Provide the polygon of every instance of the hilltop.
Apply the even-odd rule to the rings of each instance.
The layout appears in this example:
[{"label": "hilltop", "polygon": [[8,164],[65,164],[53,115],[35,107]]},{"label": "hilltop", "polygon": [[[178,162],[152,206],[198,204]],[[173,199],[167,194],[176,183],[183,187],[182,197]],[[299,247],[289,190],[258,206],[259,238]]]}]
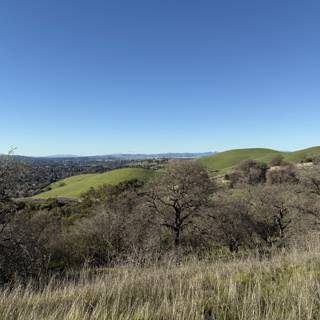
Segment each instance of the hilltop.
[{"label": "hilltop", "polygon": [[284,152],[271,149],[263,148],[236,149],[223,152],[210,156],[201,158],[199,161],[211,172],[226,171],[239,164],[241,161],[250,159],[262,161],[268,163],[276,156],[281,155],[283,156],[285,161],[294,163],[298,163],[304,161],[309,157],[316,156],[320,156],[320,147],[313,147],[311,148],[305,149],[293,152]]}]

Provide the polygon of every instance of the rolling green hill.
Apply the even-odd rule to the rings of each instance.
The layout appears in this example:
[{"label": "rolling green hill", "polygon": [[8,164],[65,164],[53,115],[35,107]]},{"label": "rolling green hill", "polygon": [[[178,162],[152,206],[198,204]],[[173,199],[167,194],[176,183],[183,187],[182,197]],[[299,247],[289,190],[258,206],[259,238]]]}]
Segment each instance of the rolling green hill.
[{"label": "rolling green hill", "polygon": [[203,158],[199,160],[208,170],[212,171],[216,171],[225,170],[231,168],[239,163],[244,160],[251,159],[265,161],[269,161],[275,156],[282,153],[275,150],[269,149],[258,148],[254,149],[238,149],[222,152],[215,155]]},{"label": "rolling green hill", "polygon": [[[154,174],[154,171],[140,168],[123,168],[100,174],[84,174],[71,177],[57,182],[50,185],[51,190],[35,196],[33,197],[37,199],[59,198],[79,198],[84,193],[88,191],[91,187],[95,188],[106,184],[115,185],[125,181],[136,179],[141,180],[146,180]],[[222,152],[208,157],[204,157],[198,160],[207,168],[210,173],[225,173],[244,160],[250,159],[259,160],[268,163],[277,155],[283,155],[284,159],[289,162],[298,163],[311,156],[320,155],[320,147],[314,147],[294,152],[282,152],[275,150],[263,148],[243,149],[239,149]]]},{"label": "rolling green hill", "polygon": [[216,154],[212,156],[202,158],[199,160],[210,172],[227,171],[238,164],[244,160],[250,159],[262,161],[268,163],[273,158],[277,155],[282,155],[286,161],[296,163],[300,162],[304,160],[309,156],[320,155],[320,147],[315,147],[293,152],[283,152],[275,150],[269,149],[258,148],[250,149],[239,149],[227,151]]},{"label": "rolling green hill", "polygon": [[320,147],[313,147],[307,149],[301,150],[294,152],[287,153],[285,154],[285,158],[286,160],[291,162],[298,163],[302,161],[311,156],[320,156]]},{"label": "rolling green hill", "polygon": [[119,183],[136,179],[141,180],[146,180],[154,175],[154,171],[140,168],[124,168],[120,169],[114,170],[105,173],[99,174],[84,174],[75,176],[61,180],[50,185],[51,190],[34,196],[34,198],[38,199],[59,198],[78,198],[84,193],[88,191],[91,187],[95,188],[106,184],[113,185],[119,184]]}]

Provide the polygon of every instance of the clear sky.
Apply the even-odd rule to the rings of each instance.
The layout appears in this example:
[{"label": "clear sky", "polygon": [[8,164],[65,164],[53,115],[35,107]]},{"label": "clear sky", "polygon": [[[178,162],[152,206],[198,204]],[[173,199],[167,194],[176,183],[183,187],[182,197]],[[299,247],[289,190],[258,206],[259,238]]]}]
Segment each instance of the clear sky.
[{"label": "clear sky", "polygon": [[320,0],[314,0],[192,0],[86,0],[0,0],[0,152],[4,152],[12,145],[17,146],[19,154],[35,155],[64,154],[100,154],[126,152],[208,151],[247,147],[270,147],[283,150],[293,150],[320,144]]}]

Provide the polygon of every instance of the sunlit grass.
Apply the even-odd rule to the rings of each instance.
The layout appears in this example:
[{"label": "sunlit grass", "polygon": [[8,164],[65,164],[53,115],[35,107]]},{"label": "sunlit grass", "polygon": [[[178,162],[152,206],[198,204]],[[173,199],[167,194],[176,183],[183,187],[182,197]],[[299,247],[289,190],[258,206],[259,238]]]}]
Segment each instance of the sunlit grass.
[{"label": "sunlit grass", "polygon": [[304,160],[308,157],[316,156],[320,155],[320,147],[315,147],[306,149],[293,152],[282,152],[270,149],[259,148],[231,150],[224,152],[219,153],[208,157],[204,157],[198,160],[211,172],[218,171],[221,173],[225,173],[231,170],[234,166],[238,165],[241,161],[250,159],[262,161],[268,163],[277,155],[282,155],[285,161],[294,163],[298,163]]},{"label": "sunlit grass", "polygon": [[53,281],[42,290],[37,290],[16,285],[13,290],[3,289],[0,293],[0,319],[10,320],[49,319],[67,319],[71,320],[94,319],[148,319],[157,320],[201,319],[205,313],[211,310],[216,319],[242,320],[247,319],[289,320],[298,319],[320,319],[320,259],[318,246],[301,251],[292,251],[286,254],[279,254],[269,259],[246,258],[240,259],[233,259],[227,262],[215,261],[199,261],[195,259],[179,265],[169,261],[163,265],[147,267],[126,266],[103,270],[91,277],[92,271],[84,271],[80,279],[74,282],[57,282]]},{"label": "sunlit grass", "polygon": [[80,197],[83,193],[87,192],[92,188],[96,188],[106,184],[113,185],[119,184],[119,183],[136,179],[141,180],[145,180],[154,175],[154,171],[146,169],[140,168],[123,168],[110,171],[105,173],[91,174],[84,174],[78,175],[68,178],[61,180],[50,185],[51,190],[40,194],[35,196],[34,198],[44,199],[61,197],[66,198],[76,198]]}]

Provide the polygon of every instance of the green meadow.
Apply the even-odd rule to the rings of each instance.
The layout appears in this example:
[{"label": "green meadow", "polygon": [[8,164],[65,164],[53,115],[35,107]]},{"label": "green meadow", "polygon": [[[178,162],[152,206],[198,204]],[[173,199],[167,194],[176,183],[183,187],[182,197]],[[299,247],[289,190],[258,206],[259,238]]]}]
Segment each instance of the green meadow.
[{"label": "green meadow", "polygon": [[122,182],[138,179],[136,180],[146,180],[154,175],[154,171],[146,169],[140,168],[122,168],[103,173],[91,174],[84,174],[78,175],[61,180],[50,185],[51,190],[40,194],[35,196],[34,198],[40,199],[57,198],[61,197],[66,198],[78,198],[84,193],[90,190],[90,188],[95,188],[99,187],[103,185],[116,185]]}]

